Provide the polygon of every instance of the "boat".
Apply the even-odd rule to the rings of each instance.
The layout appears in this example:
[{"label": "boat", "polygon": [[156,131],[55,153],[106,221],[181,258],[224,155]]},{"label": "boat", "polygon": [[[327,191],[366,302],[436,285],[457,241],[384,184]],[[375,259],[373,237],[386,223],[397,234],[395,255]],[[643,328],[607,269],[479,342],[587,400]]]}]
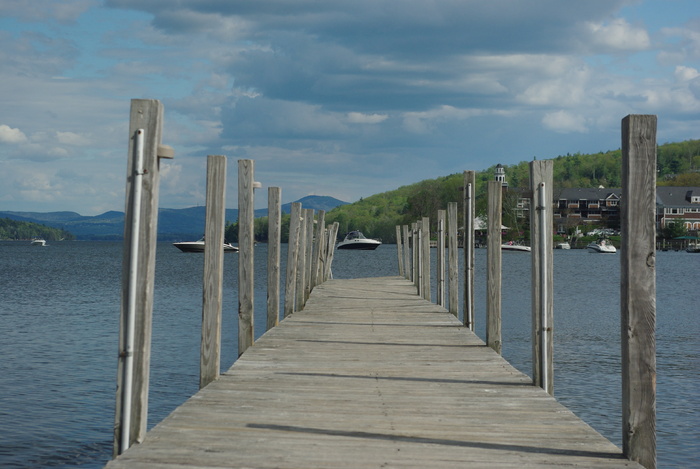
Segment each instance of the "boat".
[{"label": "boat", "polygon": [[337,249],[367,250],[375,250],[378,246],[382,244],[380,240],[367,238],[359,231],[352,231],[347,233],[343,241],[337,244]]},{"label": "boat", "polygon": [[691,253],[700,253],[700,244],[691,242],[692,243],[689,243],[685,250],[686,252]]},{"label": "boat", "polygon": [[613,245],[608,243],[606,239],[600,239],[596,242],[592,242],[587,245],[587,251],[594,253],[616,253],[617,249]]},{"label": "boat", "polygon": [[560,242],[555,246],[555,250],[556,249],[568,250],[572,248],[571,247],[569,243],[567,242]]},{"label": "boat", "polygon": [[531,252],[531,247],[529,246],[520,245],[516,244],[511,241],[511,242],[506,243],[501,245],[501,249],[502,251],[525,252]]},{"label": "boat", "polygon": [[44,239],[40,238],[35,238],[31,241],[31,245],[34,246],[46,246],[46,242]]},{"label": "boat", "polygon": [[[197,241],[177,242],[172,244],[183,252],[204,252],[205,242],[203,237]],[[238,252],[239,248],[225,241],[224,240],[223,247],[224,252]]]}]

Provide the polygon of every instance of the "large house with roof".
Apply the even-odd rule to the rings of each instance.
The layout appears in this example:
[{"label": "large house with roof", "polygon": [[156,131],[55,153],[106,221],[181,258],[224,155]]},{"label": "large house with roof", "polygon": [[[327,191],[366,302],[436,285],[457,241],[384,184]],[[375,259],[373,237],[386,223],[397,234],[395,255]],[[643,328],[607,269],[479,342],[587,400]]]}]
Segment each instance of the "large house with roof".
[{"label": "large house with roof", "polygon": [[657,203],[657,229],[662,229],[672,222],[682,221],[689,231],[700,231],[700,187],[680,187],[662,186],[657,188],[656,205]]}]

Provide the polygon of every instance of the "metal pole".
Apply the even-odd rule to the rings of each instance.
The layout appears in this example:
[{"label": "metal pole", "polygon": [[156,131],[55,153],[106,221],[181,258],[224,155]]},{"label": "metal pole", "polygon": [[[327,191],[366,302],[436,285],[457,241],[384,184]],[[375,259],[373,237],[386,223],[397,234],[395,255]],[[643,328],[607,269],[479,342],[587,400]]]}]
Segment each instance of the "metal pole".
[{"label": "metal pole", "polygon": [[540,265],[540,308],[541,334],[540,347],[542,386],[543,390],[548,390],[550,378],[549,373],[549,361],[548,350],[550,327],[547,319],[548,292],[547,288],[548,268],[548,264],[547,260],[549,256],[547,238],[548,234],[546,229],[547,223],[547,204],[545,194],[545,183],[541,182],[539,189],[539,205],[540,229],[539,233],[540,237],[539,249]]},{"label": "metal pole", "polygon": [[144,148],[144,129],[138,129],[135,134],[135,146],[136,150],[135,157],[133,189],[132,210],[131,244],[129,264],[128,304],[125,347],[121,354],[124,358],[124,371],[123,381],[121,439],[120,454],[130,447],[130,434],[132,399],[134,348],[137,278],[138,270],[140,223],[143,168]]}]

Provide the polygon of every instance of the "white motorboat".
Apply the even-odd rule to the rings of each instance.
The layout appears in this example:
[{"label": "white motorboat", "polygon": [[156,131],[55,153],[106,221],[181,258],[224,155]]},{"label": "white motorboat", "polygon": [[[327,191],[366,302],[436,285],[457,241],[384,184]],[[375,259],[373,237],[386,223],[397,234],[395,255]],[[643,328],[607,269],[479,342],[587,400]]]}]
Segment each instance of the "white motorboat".
[{"label": "white motorboat", "polygon": [[46,246],[46,242],[44,239],[40,238],[36,238],[31,241],[31,245],[34,246]]},{"label": "white motorboat", "polygon": [[531,252],[531,247],[529,246],[519,245],[512,242],[507,242],[509,243],[503,244],[501,245],[501,249],[502,251],[525,252]]},{"label": "white motorboat", "polygon": [[588,251],[594,253],[616,253],[617,249],[605,239],[599,239],[598,241],[589,243],[587,246]]},{"label": "white motorboat", "polygon": [[685,250],[686,252],[691,253],[700,253],[700,244],[691,242],[692,243],[689,243]]},{"label": "white motorboat", "polygon": [[571,248],[570,244],[567,242],[559,242],[555,247],[555,249],[570,250]]},{"label": "white motorboat", "polygon": [[[174,243],[172,244],[183,252],[204,252],[205,243],[204,238],[197,241],[181,242]],[[224,252],[238,252],[239,248],[230,244],[231,243],[224,242],[223,247]]]},{"label": "white motorboat", "polygon": [[352,231],[347,233],[343,241],[337,244],[337,249],[369,250],[375,250],[378,246],[382,244],[380,240],[366,238],[361,231]]}]

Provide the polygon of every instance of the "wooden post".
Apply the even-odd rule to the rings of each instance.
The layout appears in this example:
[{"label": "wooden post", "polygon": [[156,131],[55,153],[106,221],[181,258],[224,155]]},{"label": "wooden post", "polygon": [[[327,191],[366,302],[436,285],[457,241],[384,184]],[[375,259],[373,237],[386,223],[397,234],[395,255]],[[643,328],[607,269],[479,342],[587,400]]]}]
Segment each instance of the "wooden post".
[{"label": "wooden post", "polygon": [[238,352],[240,357],[254,342],[254,186],[254,160],[242,159],[238,163],[239,250],[238,269],[238,300],[239,309]]},{"label": "wooden post", "polygon": [[335,249],[335,245],[339,228],[339,222],[334,222],[329,230],[328,238],[327,259],[324,268],[324,273],[322,281],[325,281],[332,277],[332,262],[334,257]]},{"label": "wooden post", "polygon": [[319,210],[315,231],[315,241],[313,251],[312,278],[311,289],[313,289],[317,284],[322,282],[321,278],[319,278],[320,273],[326,268],[320,265],[323,244],[322,243],[325,226],[325,210]]},{"label": "wooden post", "polygon": [[202,320],[200,360],[200,378],[199,382],[200,390],[219,376],[220,368],[221,325],[223,294],[223,280],[224,254],[223,250],[225,223],[225,197],[227,160],[225,156],[219,155],[208,155],[207,162],[205,233]]},{"label": "wooden post", "polygon": [[[315,249],[314,242],[314,209],[305,209],[306,216],[304,220],[306,225],[305,230],[306,235],[305,254],[306,262],[305,260],[304,292],[303,305],[305,305],[310,295],[310,293],[313,287],[314,276],[313,272],[316,272],[318,263],[314,263],[314,259],[312,255]],[[318,279],[318,275],[316,275],[315,279]]]},{"label": "wooden post", "polygon": [[[119,347],[113,453],[115,457],[133,444],[142,442],[147,428],[150,353],[158,211],[159,179],[159,155],[165,157],[161,143],[163,116],[163,105],[157,100],[135,100],[131,100],[126,188],[125,214]],[[140,149],[136,148],[140,141]]]},{"label": "wooden post", "polygon": [[281,242],[281,189],[278,187],[268,187],[268,236],[267,287],[267,330],[269,330],[277,325],[279,321],[280,301],[280,256],[281,250],[280,246]]},{"label": "wooden post", "polygon": [[[530,186],[532,193],[530,208],[531,248],[531,276],[532,338],[532,351],[533,383],[553,395],[553,250],[553,212],[552,196],[553,178],[553,160],[542,160],[530,162]],[[546,205],[542,205],[540,198],[543,188],[546,199]],[[546,360],[546,368],[542,374],[543,356]],[[542,215],[544,210],[545,216],[544,225]]]},{"label": "wooden post", "polygon": [[656,292],[655,259],[656,135],[657,119],[655,115],[629,115],[622,120],[622,156],[621,237],[623,245],[621,255],[621,314],[623,453],[630,459],[638,462],[648,469],[656,468],[656,357],[655,348]]},{"label": "wooden post", "polygon": [[401,235],[401,229],[400,225],[396,225],[395,230],[396,228],[396,240],[397,248],[398,266],[399,276],[404,276],[403,255],[403,249]]},{"label": "wooden post", "polygon": [[487,309],[486,314],[487,318],[486,339],[487,345],[500,354],[502,349],[501,328],[501,278],[502,256],[501,246],[502,242],[502,235],[501,231],[502,221],[501,211],[502,207],[502,184],[498,181],[488,181],[488,216],[487,253],[487,295],[486,299]]},{"label": "wooden post", "polygon": [[301,222],[301,203],[292,202],[289,232],[288,249],[288,256],[286,269],[285,286],[284,317],[291,315],[294,312],[298,254],[300,226]]},{"label": "wooden post", "polygon": [[413,282],[417,289],[418,295],[422,297],[421,270],[421,258],[420,254],[421,250],[420,245],[420,231],[418,228],[418,222],[414,222],[412,225],[412,239],[413,261]]},{"label": "wooden post", "polygon": [[456,202],[449,202],[447,211],[448,239],[448,292],[449,310],[455,317],[459,317],[459,276],[458,253],[458,241],[457,237],[458,229],[457,215],[458,205]]},{"label": "wooden post", "polygon": [[464,230],[463,236],[464,268],[465,272],[464,279],[464,293],[463,322],[470,330],[474,331],[474,227],[474,211],[476,179],[475,176],[475,171],[464,171],[464,184],[463,188],[464,200],[463,208]]},{"label": "wooden post", "polygon": [[445,303],[445,230],[446,210],[438,210],[438,228],[436,267],[436,304],[444,307]]},{"label": "wooden post", "polygon": [[307,241],[306,236],[307,232],[306,230],[308,213],[307,213],[308,209],[302,209],[302,219],[300,224],[298,245],[297,268],[296,286],[295,288],[296,294],[294,311],[301,311],[303,307],[305,292],[304,286],[306,271],[306,261],[307,263],[306,251]]},{"label": "wooden post", "polygon": [[406,279],[411,280],[412,278],[411,272],[410,251],[409,229],[408,225],[402,225],[403,239],[403,254],[404,276]]},{"label": "wooden post", "polygon": [[430,279],[431,269],[430,246],[430,223],[428,217],[422,217],[421,230],[421,243],[422,247],[421,266],[422,291],[422,295],[427,301],[431,301],[431,284]]}]

